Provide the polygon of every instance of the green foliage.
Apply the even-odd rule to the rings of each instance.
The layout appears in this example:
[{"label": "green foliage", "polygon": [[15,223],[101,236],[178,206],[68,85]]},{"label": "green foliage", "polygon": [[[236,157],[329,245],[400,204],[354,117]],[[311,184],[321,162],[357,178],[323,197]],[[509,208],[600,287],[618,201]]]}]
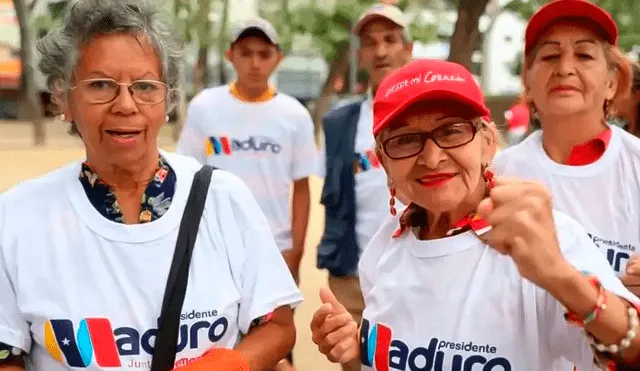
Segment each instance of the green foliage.
[{"label": "green foliage", "polygon": [[47,5],[49,13],[54,23],[56,22],[60,23],[63,19],[64,18],[68,1],[64,0],[66,1],[62,1],[50,2]]},{"label": "green foliage", "polygon": [[30,25],[32,29],[36,30],[36,34],[43,33],[53,28],[60,26],[64,17],[66,11],[66,7],[68,2],[67,0],[60,1],[52,1],[47,4],[47,12],[48,13],[30,17]]},{"label": "green foliage", "polygon": [[[282,40],[282,46],[285,52],[290,51],[293,38],[296,34],[310,35],[313,44],[328,61],[333,60],[339,51],[348,46],[352,26],[360,14],[377,1],[373,0],[339,0],[340,5],[329,11],[325,10],[318,6],[320,0],[307,2],[290,10],[288,0],[261,0],[259,13],[277,28]],[[222,13],[228,0],[158,0],[164,9],[172,14],[175,29],[188,44],[195,41],[206,48],[214,42],[226,45],[228,37],[226,33],[218,34],[219,25],[211,25],[206,14],[211,10]],[[35,17],[31,20],[32,26],[39,30],[47,30],[60,24],[63,18],[68,0],[51,2],[48,5],[48,14]],[[437,39],[437,26],[418,24],[413,21],[410,28],[413,39],[426,42]],[[434,7],[445,1],[446,7],[454,6],[457,0],[399,0],[400,9]]]},{"label": "green foliage", "polygon": [[[640,13],[640,1],[636,0],[594,0],[593,2],[605,9],[613,16],[620,30],[619,46],[624,50],[630,50],[633,45],[640,45],[640,18],[634,16]],[[505,6],[505,9],[511,10],[521,15],[522,19],[529,19],[536,9],[550,1],[543,0],[513,0]]]},{"label": "green foliage", "polygon": [[503,10],[508,10],[520,14],[522,19],[529,19],[540,6],[547,2],[543,0],[513,0],[503,7]]},{"label": "green foliage", "polygon": [[184,39],[186,43],[191,43],[194,38],[194,24],[197,24],[197,17],[198,13],[195,6],[189,1],[177,0],[173,1],[174,26],[179,35]]},{"label": "green foliage", "polygon": [[511,64],[511,68],[513,75],[517,76],[521,76],[524,66],[524,59],[523,52],[520,52]]},{"label": "green foliage", "polygon": [[[314,46],[318,48],[327,61],[333,60],[339,51],[348,46],[350,39],[352,26],[360,15],[377,1],[371,0],[341,0],[340,5],[329,11],[323,10],[313,1],[291,10],[286,7],[287,11],[281,11],[285,7],[281,4],[288,0],[278,0],[278,5],[272,0],[263,0],[260,14],[275,25],[282,36],[282,45],[285,52],[290,50],[293,35],[298,34],[310,35]],[[422,25],[412,22],[411,33],[415,40],[427,41],[436,40],[437,25]],[[409,7],[423,7],[432,5],[438,0],[400,0],[398,6],[403,10]]]}]

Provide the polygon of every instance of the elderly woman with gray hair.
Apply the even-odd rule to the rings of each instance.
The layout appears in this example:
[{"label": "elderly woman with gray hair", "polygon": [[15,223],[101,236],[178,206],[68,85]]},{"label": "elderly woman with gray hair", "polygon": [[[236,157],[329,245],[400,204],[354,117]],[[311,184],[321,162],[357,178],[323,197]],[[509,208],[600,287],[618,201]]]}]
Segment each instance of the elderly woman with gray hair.
[{"label": "elderly woman with gray hair", "polygon": [[[74,162],[34,180],[27,181],[0,196],[0,370],[154,369],[164,322],[165,299],[162,297],[169,282],[178,282],[187,275],[177,273],[173,281],[169,273],[178,250],[176,246],[191,245],[193,252],[186,254],[188,282],[185,277],[183,306],[176,306],[176,341],[169,345],[177,355],[170,368],[188,364],[186,370],[203,358],[205,351],[213,365],[222,362],[215,359],[216,348],[234,349],[219,354],[234,353],[243,364],[232,369],[271,370],[292,349],[296,337],[291,308],[303,299],[276,247],[268,223],[245,184],[236,177],[221,170],[207,172],[193,159],[159,150],[156,137],[178,95],[180,47],[150,0],[80,0],[72,4],[62,26],[51,32],[38,44],[42,56],[40,67],[65,118],[81,137],[86,151],[86,160]],[[196,223],[182,223],[199,204],[203,211]],[[190,237],[181,242],[183,230]]]}]

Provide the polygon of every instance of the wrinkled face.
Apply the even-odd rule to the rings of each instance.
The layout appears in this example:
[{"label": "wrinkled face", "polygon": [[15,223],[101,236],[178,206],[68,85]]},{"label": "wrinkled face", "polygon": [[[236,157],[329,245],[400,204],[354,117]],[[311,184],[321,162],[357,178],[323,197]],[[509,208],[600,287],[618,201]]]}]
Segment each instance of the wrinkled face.
[{"label": "wrinkled face", "polygon": [[371,80],[371,84],[375,87],[379,86],[383,79],[390,73],[410,62],[412,58],[413,45],[404,41],[403,37],[403,32],[402,28],[388,20],[381,18],[370,20],[363,28],[360,33],[360,47],[358,52],[360,64],[360,67],[366,70]]},{"label": "wrinkled face", "polygon": [[133,35],[123,34],[100,35],[91,39],[83,48],[72,79],[68,98],[63,107],[66,120],[74,121],[85,145],[88,161],[94,163],[106,163],[119,167],[126,167],[137,164],[147,156],[157,156],[157,137],[166,115],[166,90],[162,90],[163,101],[152,104],[142,104],[135,101],[132,92],[124,86],[120,86],[114,99],[105,103],[95,103],[95,96],[105,97],[110,85],[107,80],[113,80],[118,83],[128,84],[143,80],[150,82],[136,84],[137,93],[142,100],[157,93],[156,88],[165,89],[162,84],[154,85],[162,80],[162,69],[160,60],[156,52],[148,42]]},{"label": "wrinkled face", "polygon": [[276,46],[259,37],[243,37],[233,44],[231,48],[227,53],[227,57],[233,65],[237,74],[238,81],[250,88],[265,88],[271,75],[275,70],[283,56]]},{"label": "wrinkled face", "polygon": [[590,113],[598,110],[604,114],[603,107],[605,101],[614,97],[617,87],[617,74],[610,70],[607,63],[604,44],[595,34],[586,28],[574,23],[560,23],[551,27],[548,33],[541,39],[536,48],[532,65],[525,75],[525,84],[527,97],[532,100],[541,116],[561,116]]},{"label": "wrinkled face", "polygon": [[[479,193],[483,197],[485,188],[482,176],[482,165],[490,162],[496,152],[496,138],[494,132],[484,127],[477,118],[472,120],[454,115],[455,109],[418,109],[410,109],[393,124],[391,128],[381,134],[378,140],[382,147],[378,152],[387,173],[395,187],[412,202],[432,212],[451,212],[460,208],[462,204],[473,201]],[[430,138],[422,145],[425,133],[430,133],[442,147],[458,146],[454,148],[442,149]]]}]

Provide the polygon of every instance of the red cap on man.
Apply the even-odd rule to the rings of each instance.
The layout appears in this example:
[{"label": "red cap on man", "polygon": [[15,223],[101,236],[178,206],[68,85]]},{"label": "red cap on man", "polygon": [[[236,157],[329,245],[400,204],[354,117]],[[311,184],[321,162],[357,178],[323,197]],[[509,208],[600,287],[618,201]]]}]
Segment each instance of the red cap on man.
[{"label": "red cap on man", "polygon": [[418,102],[435,101],[454,101],[466,107],[467,111],[478,117],[490,116],[490,110],[485,106],[483,93],[470,72],[463,66],[456,63],[441,60],[427,59],[418,59],[393,72],[385,78],[378,89],[373,102],[374,118],[373,133],[375,137],[396,118],[409,107]]}]

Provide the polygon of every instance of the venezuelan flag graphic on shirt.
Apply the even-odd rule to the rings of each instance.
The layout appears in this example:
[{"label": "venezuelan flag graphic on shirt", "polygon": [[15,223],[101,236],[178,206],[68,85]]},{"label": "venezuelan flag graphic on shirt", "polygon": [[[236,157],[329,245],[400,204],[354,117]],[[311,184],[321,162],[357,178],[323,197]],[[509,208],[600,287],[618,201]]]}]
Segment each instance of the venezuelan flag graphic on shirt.
[{"label": "venezuelan flag graphic on shirt", "polygon": [[[44,345],[51,357],[62,364],[66,364],[71,368],[137,368],[148,369],[153,355],[155,340],[159,330],[155,327],[135,327],[127,326],[115,327],[108,318],[83,318],[76,322],[69,319],[52,319],[44,323]],[[184,351],[191,352],[207,349],[212,345],[228,339],[230,322],[228,318],[219,314],[215,311],[203,311],[187,310],[181,314],[181,322],[179,330],[179,341],[176,349],[179,354]],[[185,357],[193,357],[187,353]]]},{"label": "venezuelan flag graphic on shirt", "polygon": [[219,137],[210,137],[206,139],[205,146],[205,151],[207,156],[216,155],[231,155],[233,151],[231,142],[230,138],[225,136]]},{"label": "venezuelan flag graphic on shirt", "polygon": [[354,153],[353,157],[354,159],[354,171],[356,174],[368,171],[372,169],[378,168],[382,167],[381,166],[380,162],[374,150],[369,149],[362,153]]},{"label": "venezuelan flag graphic on shirt", "polygon": [[72,321],[66,319],[52,320],[45,323],[45,346],[52,357],[61,363],[65,360],[70,367],[86,368],[94,362],[101,367],[122,367],[111,324],[107,318],[88,318],[81,321],[76,335]]}]

